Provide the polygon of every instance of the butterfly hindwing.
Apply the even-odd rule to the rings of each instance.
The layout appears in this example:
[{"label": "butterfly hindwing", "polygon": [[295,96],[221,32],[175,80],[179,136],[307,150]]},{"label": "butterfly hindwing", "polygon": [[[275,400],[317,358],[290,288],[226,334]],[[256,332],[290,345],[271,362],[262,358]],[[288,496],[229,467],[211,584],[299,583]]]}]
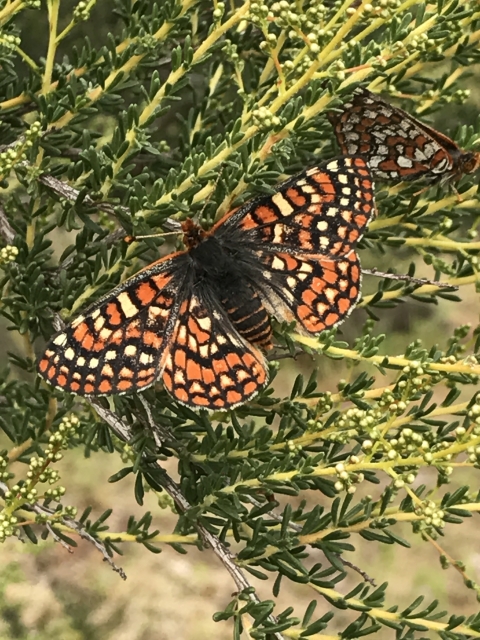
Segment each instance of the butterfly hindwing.
[{"label": "butterfly hindwing", "polygon": [[192,293],[191,297],[182,303],[176,324],[173,341],[166,358],[163,373],[163,381],[167,390],[175,399],[184,404],[195,407],[216,410],[231,408],[244,403],[253,398],[266,383],[268,378],[267,370],[264,358],[259,350],[240,336],[217,301],[205,292],[202,296],[201,289]]},{"label": "butterfly hindwing", "polygon": [[357,303],[360,296],[361,274],[361,266],[356,252],[352,250],[347,254],[335,258],[316,256],[294,256],[284,253],[266,254],[263,259],[266,276],[271,283],[272,288],[278,299],[272,303],[272,310],[280,319],[290,322],[295,319],[301,330],[309,334],[317,334],[327,329],[332,328],[346,319]]}]

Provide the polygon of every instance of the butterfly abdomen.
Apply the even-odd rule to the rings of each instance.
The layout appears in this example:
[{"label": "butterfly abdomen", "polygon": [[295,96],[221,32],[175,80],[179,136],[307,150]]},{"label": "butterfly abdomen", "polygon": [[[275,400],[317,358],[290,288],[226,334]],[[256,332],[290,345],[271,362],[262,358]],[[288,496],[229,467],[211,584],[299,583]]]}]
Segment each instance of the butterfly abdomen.
[{"label": "butterfly abdomen", "polygon": [[258,294],[250,289],[246,287],[233,297],[230,292],[222,299],[222,303],[230,319],[240,334],[252,344],[256,344],[264,349],[268,349],[272,347],[271,337],[272,333],[270,318]]},{"label": "butterfly abdomen", "polygon": [[[271,328],[270,319],[259,295],[249,283],[244,264],[235,259],[235,242],[231,242],[228,247],[223,243],[212,237],[208,237],[189,253],[194,263],[197,286],[204,280],[208,281],[210,290],[221,303],[226,313],[237,330],[245,339],[264,348],[271,348]],[[250,278],[254,278],[254,274],[249,274]]]}]

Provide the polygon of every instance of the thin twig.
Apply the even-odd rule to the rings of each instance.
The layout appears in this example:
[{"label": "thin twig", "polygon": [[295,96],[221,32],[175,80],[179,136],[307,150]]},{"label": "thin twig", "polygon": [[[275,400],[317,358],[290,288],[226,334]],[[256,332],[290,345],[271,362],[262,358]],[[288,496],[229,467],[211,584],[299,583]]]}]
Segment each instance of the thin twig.
[{"label": "thin twig", "polygon": [[[230,574],[236,586],[239,591],[248,590],[248,596],[254,603],[260,603],[258,596],[252,591],[252,587],[240,569],[235,562],[235,557],[225,545],[220,541],[218,537],[209,532],[201,523],[196,522],[195,526],[204,544],[212,549]],[[191,509],[191,506],[175,482],[157,462],[152,462],[148,453],[144,454],[147,465],[161,471],[159,481],[167,493],[174,501],[179,511],[184,513]],[[100,416],[111,428],[120,439],[126,442],[130,441],[132,434],[130,427],[121,420],[112,412],[101,405],[98,401],[88,398],[88,400]],[[154,432],[158,432],[164,428],[155,425],[150,408],[147,409],[147,417],[151,428]],[[283,640],[282,634],[275,632],[271,635],[278,640]],[[267,618],[273,624],[277,623],[273,615]],[[142,399],[142,404],[146,407],[147,402]],[[168,433],[168,439],[172,439],[172,435]]]},{"label": "thin twig", "polygon": [[[58,196],[75,203],[78,199],[81,192],[77,189],[58,179],[48,174],[44,173],[39,176],[39,181],[57,194]],[[110,203],[101,201],[96,201],[87,194],[82,201],[82,203],[96,208],[112,215],[115,213],[116,206]],[[120,205],[117,207],[124,211],[130,213],[129,209]],[[21,163],[26,165],[28,163]]]},{"label": "thin twig", "polygon": [[[113,561],[104,545],[97,539],[89,533],[79,521],[63,516],[59,517],[56,511],[37,502],[22,505],[22,509],[50,518],[54,516],[60,523],[74,531],[83,539],[90,543],[102,554],[104,559],[112,568],[116,572],[125,580],[127,577],[122,568],[117,566]],[[65,546],[66,543],[53,531],[51,523],[46,523],[47,528],[55,540]],[[0,481],[0,493],[3,497],[9,489],[8,485]],[[67,548],[71,553],[71,547]]]},{"label": "thin twig", "polygon": [[12,244],[14,240],[16,234],[10,223],[8,219],[4,208],[3,203],[0,202],[0,234],[4,239],[7,244]]},{"label": "thin twig", "polygon": [[47,522],[45,526],[51,535],[54,540],[62,546],[71,554],[73,554],[73,550],[54,530],[51,524]]},{"label": "thin twig", "polygon": [[449,289],[455,291],[459,289],[459,287],[446,283],[426,278],[415,278],[411,276],[402,274],[397,274],[381,271],[375,268],[370,269],[362,269],[362,273],[366,275],[371,275],[388,279],[403,281],[413,284],[424,285],[432,285],[441,288]]}]

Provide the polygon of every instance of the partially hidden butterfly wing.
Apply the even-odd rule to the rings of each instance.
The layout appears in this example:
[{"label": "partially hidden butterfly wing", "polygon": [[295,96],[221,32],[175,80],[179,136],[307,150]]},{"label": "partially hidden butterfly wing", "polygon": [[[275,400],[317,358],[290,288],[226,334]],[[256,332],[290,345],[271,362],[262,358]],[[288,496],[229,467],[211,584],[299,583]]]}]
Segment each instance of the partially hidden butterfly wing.
[{"label": "partially hidden butterfly wing", "polygon": [[317,334],[324,330],[332,328],[345,320],[356,305],[360,297],[361,269],[359,258],[353,249],[340,257],[334,258],[318,256],[304,256],[281,253],[264,254],[263,261],[265,268],[264,275],[276,297],[270,300],[270,308],[278,318],[288,321],[296,320],[300,330],[308,334]]},{"label": "partially hidden butterfly wing", "polygon": [[359,88],[354,93],[351,101],[345,104],[342,113],[330,112],[328,116],[343,154],[360,154],[366,158],[373,175],[384,180],[405,181],[423,178],[433,181],[440,179],[454,171],[454,154],[463,153],[452,140],[428,127],[401,109],[394,107],[366,89]]},{"label": "partially hidden butterfly wing", "polygon": [[335,159],[309,169],[277,186],[275,194],[254,198],[218,222],[212,230],[218,238],[232,239],[243,244],[262,245],[265,250],[275,250],[295,254],[300,253],[339,256],[349,252],[361,237],[375,213],[373,183],[366,161],[362,158],[345,157]]},{"label": "partially hidden butterfly wing", "polygon": [[181,301],[181,296],[188,266],[188,254],[181,252],[155,262],[109,292],[50,340],[38,365],[39,374],[52,385],[79,395],[106,395],[123,393],[134,390],[143,390],[154,383],[163,367],[163,363],[170,344]]},{"label": "partially hidden butterfly wing", "polygon": [[174,337],[166,359],[163,374],[163,383],[170,394],[181,403],[197,408],[204,408],[210,410],[221,410],[231,408],[244,403],[253,398],[266,383],[268,379],[267,368],[263,354],[239,334],[209,288],[200,286],[192,291],[190,297],[182,302],[175,328]]}]

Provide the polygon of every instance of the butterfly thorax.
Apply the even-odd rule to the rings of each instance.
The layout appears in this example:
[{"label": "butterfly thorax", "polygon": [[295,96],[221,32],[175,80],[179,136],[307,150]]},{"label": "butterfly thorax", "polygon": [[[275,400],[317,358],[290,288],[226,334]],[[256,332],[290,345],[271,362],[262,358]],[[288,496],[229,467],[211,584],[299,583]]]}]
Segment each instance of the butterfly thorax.
[{"label": "butterfly thorax", "polygon": [[181,223],[181,227],[184,234],[183,239],[184,244],[187,249],[191,249],[199,245],[202,240],[205,236],[206,232],[190,218],[189,218]]}]

